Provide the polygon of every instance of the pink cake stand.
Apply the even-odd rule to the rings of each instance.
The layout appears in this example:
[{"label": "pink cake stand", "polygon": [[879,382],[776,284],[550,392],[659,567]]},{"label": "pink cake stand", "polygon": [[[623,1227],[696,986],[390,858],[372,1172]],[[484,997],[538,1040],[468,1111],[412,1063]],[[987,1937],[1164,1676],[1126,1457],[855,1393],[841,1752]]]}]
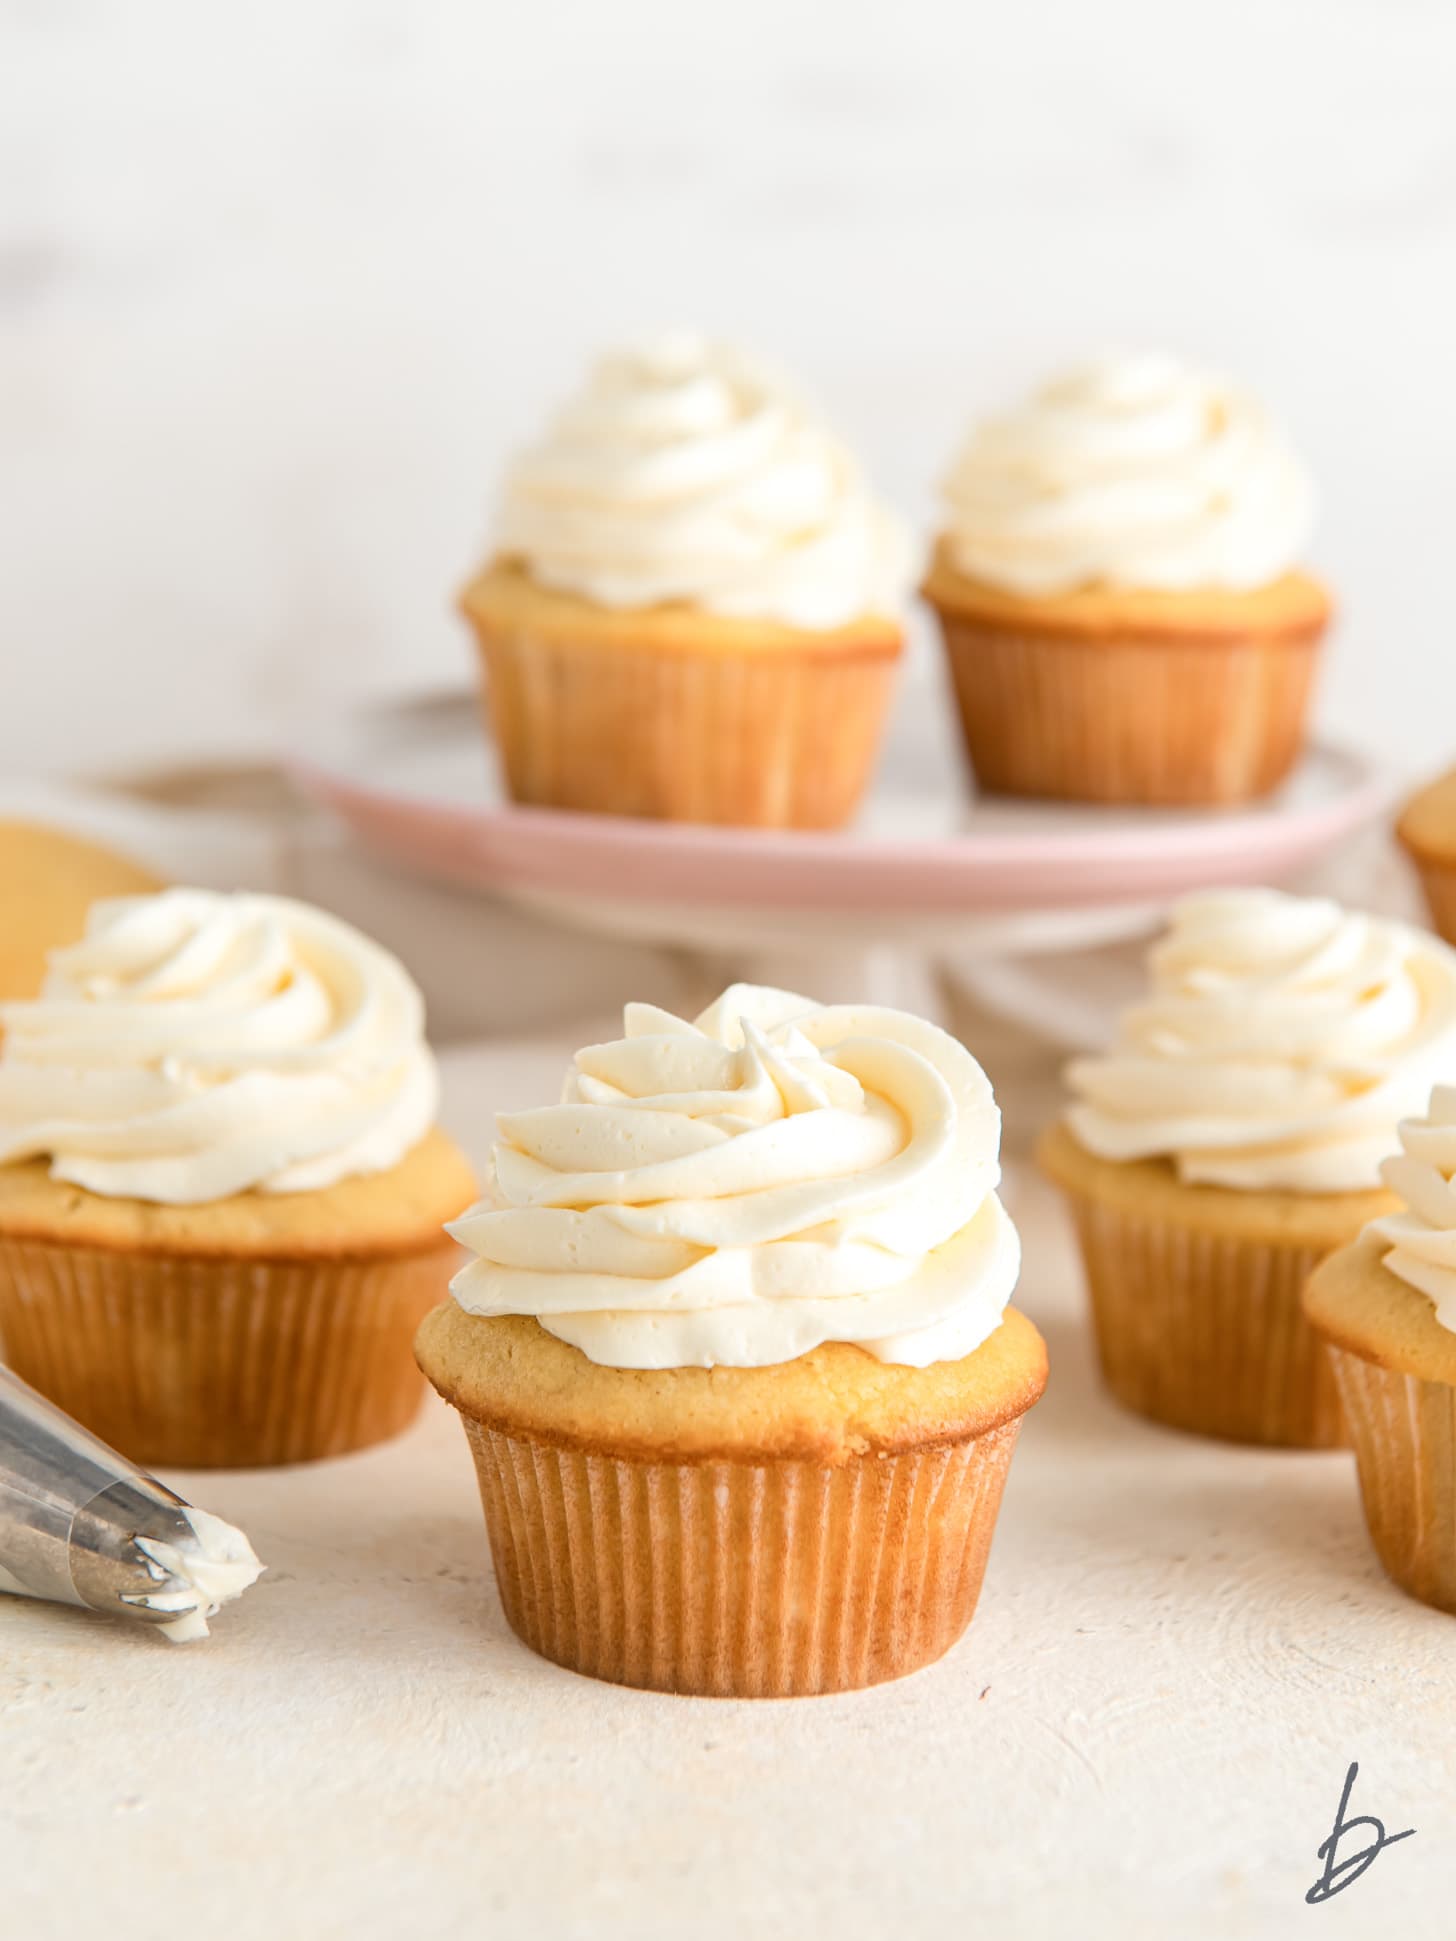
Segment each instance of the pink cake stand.
[{"label": "pink cake stand", "polygon": [[1283,883],[1323,860],[1387,807],[1393,785],[1364,756],[1316,742],[1289,784],[1266,802],[1229,811],[1114,810],[974,797],[963,780],[940,705],[923,689],[902,705],[871,800],[854,828],[834,833],[769,832],[666,823],[519,807],[506,797],[470,698],[454,695],[380,705],[338,719],[290,763],[297,786],[343,818],[366,844],[414,872],[540,906],[581,925],[654,941],[712,949],[762,936],[791,948],[831,938],[913,947],[945,942],[1000,953],[1081,946],[1143,929],[1170,899],[1190,889],[1247,882]]}]

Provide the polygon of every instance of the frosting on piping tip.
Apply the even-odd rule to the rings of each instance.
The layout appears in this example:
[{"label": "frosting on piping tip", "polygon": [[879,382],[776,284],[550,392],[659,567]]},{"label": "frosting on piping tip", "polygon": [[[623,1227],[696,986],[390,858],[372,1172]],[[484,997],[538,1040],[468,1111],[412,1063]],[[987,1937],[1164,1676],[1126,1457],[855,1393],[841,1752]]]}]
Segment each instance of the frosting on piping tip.
[{"label": "frosting on piping tip", "polygon": [[136,1600],[155,1610],[177,1610],[178,1617],[157,1627],[174,1643],[186,1643],[209,1636],[208,1619],[248,1589],[265,1570],[243,1533],[216,1516],[191,1506],[180,1511],[195,1533],[195,1545],[138,1536],[135,1547],[147,1557],[158,1574],[158,1591]]}]

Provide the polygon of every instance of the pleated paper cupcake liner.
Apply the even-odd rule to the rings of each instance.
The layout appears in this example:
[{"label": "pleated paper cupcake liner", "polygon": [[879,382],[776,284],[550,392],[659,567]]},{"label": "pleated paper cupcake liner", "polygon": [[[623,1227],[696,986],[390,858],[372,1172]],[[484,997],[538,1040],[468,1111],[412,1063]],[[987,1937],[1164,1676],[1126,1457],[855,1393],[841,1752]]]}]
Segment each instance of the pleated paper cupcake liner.
[{"label": "pleated paper cupcake liner", "polygon": [[1085,1266],[1103,1375],[1114,1396],[1133,1412],[1172,1427],[1237,1442],[1305,1448],[1342,1446],[1347,1440],[1338,1391],[1323,1347],[1303,1314],[1301,1296],[1304,1283],[1323,1255],[1319,1248],[1203,1231],[1113,1208],[1064,1185],[1075,1220]]},{"label": "pleated paper cupcake liner", "polygon": [[1178,805],[1233,803],[1266,795],[1286,777],[1300,754],[1319,645],[1318,638],[1254,638],[1224,643],[1149,639],[1113,641],[1007,630],[949,610],[939,614],[967,751],[979,785],[992,792],[1097,802]]},{"label": "pleated paper cupcake liner", "polygon": [[893,649],[727,652],[614,647],[584,640],[531,636],[476,620],[485,668],[484,703],[513,797],[520,802],[592,812],[744,826],[833,828],[852,817],[873,771],[889,702],[896,654]]},{"label": "pleated paper cupcake liner", "polygon": [[18,1374],[131,1459],[151,1468],[248,1467],[300,1462],[359,1449],[401,1432],[416,1414],[424,1389],[410,1350],[417,1323],[445,1290],[455,1255],[452,1247],[409,1256],[301,1263],[154,1256],[8,1239],[0,1241],[0,1351]]},{"label": "pleated paper cupcake liner", "polygon": [[961,1636],[975,1610],[1019,1419],[958,1445],[825,1467],[803,1461],[657,1463],[553,1446],[506,1434],[466,1416],[503,1607],[516,1634],[541,1656],[579,1673],[634,1687],[707,1696],[784,1697],[855,1689],[902,1676],[936,1660]]},{"label": "pleated paper cupcake liner", "polygon": [[1433,928],[1445,941],[1456,943],[1456,866],[1410,851],[1417,870]]},{"label": "pleated paper cupcake liner", "polygon": [[1415,1598],[1456,1614],[1456,1392],[1450,1385],[1379,1367],[1350,1351],[1330,1346],[1328,1351],[1338,1383],[1355,1452],[1366,1522],[1377,1553],[1389,1576]]}]

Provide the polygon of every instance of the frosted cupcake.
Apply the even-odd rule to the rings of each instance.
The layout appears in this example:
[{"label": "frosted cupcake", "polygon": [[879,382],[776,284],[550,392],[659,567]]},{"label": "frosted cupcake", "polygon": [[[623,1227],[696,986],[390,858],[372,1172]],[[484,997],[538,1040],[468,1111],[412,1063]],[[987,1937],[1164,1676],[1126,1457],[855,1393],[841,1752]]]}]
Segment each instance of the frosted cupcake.
[{"label": "frosted cupcake", "polygon": [[13,1369],[132,1459],[153,1467],[236,1466],[303,1460],[361,1447],[404,1428],[423,1394],[409,1349],[415,1325],[444,1289],[456,1255],[439,1228],[474,1192],[467,1164],[434,1123],[438,1085],[418,991],[396,960],[344,923],[287,899],[181,890],[96,904],[81,941],[53,955],[40,998],[0,1007],[0,1342]]},{"label": "frosted cupcake", "polygon": [[615,352],[597,363],[583,392],[559,413],[542,442],[519,459],[506,478],[494,557],[462,596],[482,653],[485,701],[512,795],[522,803],[712,823],[834,828],[852,817],[874,765],[900,647],[910,558],[902,528],[871,494],[855,461],[778,379],[733,350],[681,335]]},{"label": "frosted cupcake", "polygon": [[1456,1069],[1456,952],[1420,930],[1342,909],[1333,903],[1250,889],[1193,896],[1176,907],[1167,936],[1151,953],[1152,992],[1125,1014],[1109,1054],[1072,1062],[1067,1077],[1076,1102],[1040,1144],[1042,1166],[1066,1193],[1082,1245],[1104,1378],[1125,1407],[1177,1427],[1244,1442],[1327,1447],[1345,1440],[1333,1374],[1301,1312],[1301,1289],[1317,1262],[1396,1206],[1381,1177],[1381,1163],[1396,1147],[1398,1121],[1423,1103],[1437,1074]]},{"label": "frosted cupcake", "polygon": [[735,985],[692,1025],[644,1004],[627,1007],[624,1039],[578,1053],[561,1104],[502,1117],[485,1200],[451,1228],[475,1257],[421,1328],[416,1350],[431,1381],[461,1413],[476,1464],[504,1610],[515,1631],[539,1653],[580,1672],[638,1687],[709,1694],[780,1696],[860,1687],[909,1672],[941,1655],[963,1631],[974,1609],[1019,1420],[1045,1385],[1045,1349],[1033,1326],[1007,1304],[1019,1270],[1019,1240],[997,1197],[999,1117],[986,1076],[960,1044],[929,1024],[889,1009],[825,1008],[780,991]]},{"label": "frosted cupcake", "polygon": [[945,525],[924,591],[940,618],[970,759],[981,786],[991,791],[1112,803],[1227,804],[1268,793],[1288,774],[1300,751],[1318,652],[1331,607],[1324,589],[1299,567],[1312,521],[1312,493],[1304,471],[1257,404],[1224,381],[1164,355],[1104,359],[1056,378],[1014,410],[977,427],[945,484]]},{"label": "frosted cupcake", "polygon": [[1374,1222],[1356,1241],[1321,1264],[1306,1288],[1305,1309],[1312,1326],[1328,1344],[1355,1450],[1367,1523],[1380,1559],[1390,1576],[1413,1595],[1446,1611],[1456,1610],[1456,1258],[1456,1087],[1436,1086],[1426,1116],[1401,1124],[1401,1150],[1381,1167],[1385,1182],[1401,1203],[1400,1210]]}]

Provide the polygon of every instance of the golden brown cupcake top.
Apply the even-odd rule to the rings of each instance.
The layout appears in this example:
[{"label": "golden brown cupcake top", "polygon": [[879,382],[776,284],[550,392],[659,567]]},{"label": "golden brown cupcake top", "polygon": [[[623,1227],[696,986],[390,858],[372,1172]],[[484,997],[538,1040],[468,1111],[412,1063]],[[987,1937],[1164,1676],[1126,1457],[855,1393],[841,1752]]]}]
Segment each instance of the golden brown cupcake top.
[{"label": "golden brown cupcake top", "polygon": [[455,1251],[442,1226],[472,1199],[477,1188],[471,1167],[449,1136],[435,1127],[389,1171],[345,1180],[316,1191],[280,1195],[251,1191],[196,1205],[162,1205],[142,1199],[99,1195],[51,1177],[44,1160],[0,1167],[0,1239],[15,1239],[197,1258],[232,1256],[272,1260],[320,1261],[419,1252],[434,1248]]},{"label": "golden brown cupcake top", "polygon": [[835,1466],[866,1454],[886,1454],[972,1439],[1025,1412],[1041,1394],[1046,1380],[1046,1349],[1035,1327],[1015,1309],[1007,1309],[998,1329],[970,1356],[917,1369],[878,1361],[857,1346],[831,1342],[791,1361],[766,1367],[627,1370],[599,1366],[524,1315],[481,1319],[448,1301],[427,1316],[416,1341],[417,1358],[433,1385],[466,1415],[508,1433],[598,1453],[648,1460],[808,1461]]},{"label": "golden brown cupcake top", "polygon": [[1275,1190],[1257,1191],[1183,1182],[1170,1159],[1110,1160],[1089,1152],[1064,1123],[1056,1123],[1043,1133],[1037,1147],[1037,1162],[1053,1183],[1139,1218],[1165,1219],[1213,1236],[1265,1241],[1271,1245],[1312,1247],[1322,1251],[1345,1244],[1371,1220],[1396,1210],[1399,1201],[1388,1189],[1322,1194]]},{"label": "golden brown cupcake top", "polygon": [[1403,1121],[1399,1129],[1400,1148],[1384,1162],[1381,1174],[1396,1200],[1394,1208],[1371,1223],[1358,1242],[1321,1268],[1305,1294],[1308,1317],[1330,1339],[1378,1365],[1429,1380],[1456,1384],[1456,1171],[1456,1086],[1436,1085],[1424,1116]]},{"label": "golden brown cupcake top", "polygon": [[973,579],[956,566],[945,538],[937,544],[923,590],[926,598],[938,609],[992,624],[1086,638],[1208,641],[1223,645],[1247,638],[1287,637],[1293,643],[1307,640],[1328,625],[1332,601],[1323,586],[1304,571],[1293,571],[1254,589],[1207,587],[1174,590],[1130,588],[1099,583],[1032,597]]},{"label": "golden brown cupcake top", "polygon": [[678,602],[635,611],[600,607],[579,594],[546,588],[534,581],[521,563],[499,558],[466,586],[460,601],[466,616],[489,629],[569,642],[578,647],[668,653],[811,654],[816,658],[850,655],[892,657],[902,649],[903,633],[899,622],[870,612],[839,626],[810,631],[771,620],[718,616]]},{"label": "golden brown cupcake top", "polygon": [[1391,1273],[1383,1262],[1390,1245],[1377,1234],[1367,1232],[1355,1243],[1335,1252],[1319,1265],[1304,1291],[1304,1310],[1312,1325],[1331,1342],[1378,1366],[1426,1380],[1456,1385],[1456,1333],[1439,1323],[1433,1301]]}]

